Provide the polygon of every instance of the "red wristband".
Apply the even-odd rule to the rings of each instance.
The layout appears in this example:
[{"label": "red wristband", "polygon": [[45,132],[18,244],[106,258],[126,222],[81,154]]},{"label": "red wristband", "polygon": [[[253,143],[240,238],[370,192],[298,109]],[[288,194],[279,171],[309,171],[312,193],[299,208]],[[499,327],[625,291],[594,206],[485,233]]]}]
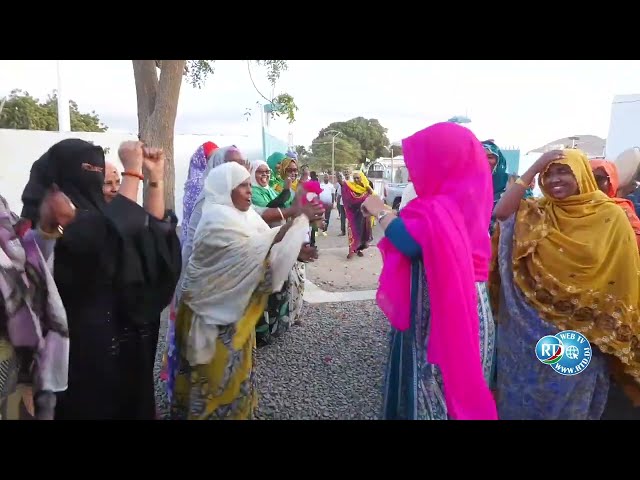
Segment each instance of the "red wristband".
[{"label": "red wristband", "polygon": [[144,175],[140,173],[137,172],[125,171],[123,173],[122,171],[122,176],[129,176],[138,178],[139,180],[144,181]]}]

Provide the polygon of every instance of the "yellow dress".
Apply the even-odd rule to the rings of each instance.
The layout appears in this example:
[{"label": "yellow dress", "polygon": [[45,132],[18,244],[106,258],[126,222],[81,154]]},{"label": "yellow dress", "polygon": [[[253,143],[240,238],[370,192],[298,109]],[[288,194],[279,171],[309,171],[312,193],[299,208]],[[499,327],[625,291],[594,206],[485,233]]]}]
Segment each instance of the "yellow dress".
[{"label": "yellow dress", "polygon": [[256,339],[255,326],[265,310],[268,295],[257,288],[242,318],[236,323],[219,328],[214,357],[208,364],[192,366],[187,361],[187,340],[191,327],[193,312],[187,305],[181,302],[176,317],[176,342],[179,363],[171,409],[172,419],[183,420],[244,420],[253,418],[258,399],[255,387],[254,358],[256,349]]}]

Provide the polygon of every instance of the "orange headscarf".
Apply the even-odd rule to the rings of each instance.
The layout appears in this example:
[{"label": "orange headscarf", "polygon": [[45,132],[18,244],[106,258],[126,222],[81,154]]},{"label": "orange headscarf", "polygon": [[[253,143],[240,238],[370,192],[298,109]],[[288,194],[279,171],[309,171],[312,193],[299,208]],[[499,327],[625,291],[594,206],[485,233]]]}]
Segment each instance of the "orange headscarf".
[{"label": "orange headscarf", "polygon": [[640,220],[636,214],[632,202],[626,199],[615,197],[619,187],[619,177],[616,165],[612,162],[605,160],[590,160],[590,164],[593,171],[595,171],[598,167],[604,169],[609,178],[609,191],[605,193],[618,205],[624,210],[636,235],[636,240],[640,250]]}]

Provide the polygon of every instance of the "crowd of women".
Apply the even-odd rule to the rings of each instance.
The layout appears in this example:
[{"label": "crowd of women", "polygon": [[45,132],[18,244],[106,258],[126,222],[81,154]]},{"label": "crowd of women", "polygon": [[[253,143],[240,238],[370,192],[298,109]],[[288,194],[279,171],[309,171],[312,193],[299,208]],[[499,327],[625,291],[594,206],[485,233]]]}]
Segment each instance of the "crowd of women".
[{"label": "crowd of women", "polygon": [[[267,162],[257,161],[250,165],[236,146],[220,147],[210,142],[201,145],[192,157],[185,189],[181,239],[177,234],[177,218],[164,207],[164,152],[137,142],[123,142],[118,153],[123,166],[122,179],[113,165],[106,163],[102,148],[79,139],[59,141],[34,163],[22,197],[24,208],[18,217],[3,200],[1,204],[0,351],[0,418],[77,419],[156,419],[154,366],[162,311],[170,305],[169,324],[162,376],[166,382],[173,419],[251,418],[257,398],[254,386],[254,349],[287,331],[301,316],[305,263],[317,259],[317,250],[309,245],[310,224],[323,220],[323,207],[305,195],[298,183],[298,165],[293,154],[273,154]],[[149,185],[142,207],[136,203],[142,180]]]},{"label": "crowd of women", "polygon": [[[275,153],[265,161],[249,162],[238,148],[205,142],[193,154],[185,187],[182,227],[179,239],[176,216],[164,206],[164,152],[137,142],[124,142],[118,151],[123,173],[106,162],[102,148],[79,139],[59,141],[32,165],[20,217],[0,200],[0,418],[75,419],[155,419],[154,365],[162,312],[169,306],[169,322],[162,374],[174,419],[251,419],[258,400],[254,367],[256,349],[301,321],[306,263],[319,258],[309,233],[323,221],[324,209],[294,153]],[[374,220],[385,233],[378,245],[384,257],[377,302],[391,324],[382,417],[388,419],[574,419],[635,418],[640,399],[640,222],[632,202],[616,195],[633,190],[620,183],[614,162],[588,159],[579,149],[555,150],[543,154],[520,178],[508,176],[504,155],[493,141],[480,142],[466,127],[446,122],[430,126],[402,141],[411,182],[398,214],[387,208],[360,171],[338,180],[349,229],[348,259],[369,247]],[[594,347],[590,365],[578,375],[563,376],[534,358],[539,338],[572,329],[585,335]],[[142,207],[136,202],[143,179],[149,184]],[[533,196],[536,178],[543,196]]]},{"label": "crowd of women", "polygon": [[[365,213],[376,216],[386,236],[379,244],[384,260],[377,300],[392,325],[384,398],[384,419],[580,419],[639,418],[640,392],[640,261],[638,235],[640,224],[632,202],[616,196],[621,191],[615,163],[604,160],[590,160],[578,149],[546,151],[522,176],[509,179],[503,154],[493,141],[479,142],[467,128],[451,123],[438,123],[403,140],[404,157],[415,192],[398,215],[386,209],[379,198],[371,197],[364,202]],[[593,354],[588,368],[575,375],[562,375],[537,359],[534,351],[540,338],[566,330],[581,332],[592,345]],[[543,195],[538,199],[532,193],[536,177]],[[640,160],[636,150],[633,171],[637,171]]]}]

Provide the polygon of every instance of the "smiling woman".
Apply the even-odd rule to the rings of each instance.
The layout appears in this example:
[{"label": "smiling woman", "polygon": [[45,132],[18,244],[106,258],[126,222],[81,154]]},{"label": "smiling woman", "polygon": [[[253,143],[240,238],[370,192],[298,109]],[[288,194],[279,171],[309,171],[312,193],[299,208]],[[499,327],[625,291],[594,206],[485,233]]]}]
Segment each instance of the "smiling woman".
[{"label": "smiling woman", "polygon": [[[501,221],[494,236],[495,249],[490,282],[494,313],[498,319],[497,358],[498,413],[501,419],[600,419],[605,406],[612,373],[620,383],[636,387],[627,391],[639,399],[637,382],[640,377],[640,321],[638,317],[640,260],[633,231],[623,210],[599,190],[586,156],[579,149],[547,152],[507,190],[496,206],[496,217]],[[540,338],[565,330],[579,330],[595,347],[589,368],[577,375],[558,378],[558,373],[546,365],[531,360],[533,349]],[[544,198],[521,200],[525,189],[536,174],[540,174]]]}]

